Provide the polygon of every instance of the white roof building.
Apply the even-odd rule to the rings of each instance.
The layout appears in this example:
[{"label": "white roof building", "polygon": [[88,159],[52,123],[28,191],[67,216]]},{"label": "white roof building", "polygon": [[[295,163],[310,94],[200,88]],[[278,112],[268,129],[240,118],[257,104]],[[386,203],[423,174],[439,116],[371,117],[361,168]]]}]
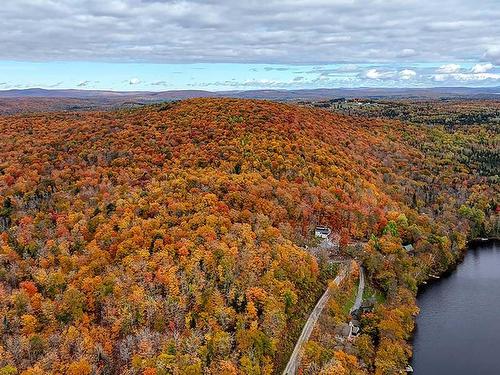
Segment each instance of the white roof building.
[{"label": "white roof building", "polygon": [[327,227],[321,226],[316,226],[315,231],[315,236],[321,238],[326,239],[330,236],[331,232],[331,229]]}]

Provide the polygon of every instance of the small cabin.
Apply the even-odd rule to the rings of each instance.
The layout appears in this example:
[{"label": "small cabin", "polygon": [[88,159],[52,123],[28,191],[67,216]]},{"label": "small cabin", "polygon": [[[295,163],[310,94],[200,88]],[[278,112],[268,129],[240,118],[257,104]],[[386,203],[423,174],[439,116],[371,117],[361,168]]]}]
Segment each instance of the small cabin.
[{"label": "small cabin", "polygon": [[319,238],[326,239],[330,236],[331,232],[331,229],[327,227],[323,226],[316,226],[315,231],[315,236]]},{"label": "small cabin", "polygon": [[412,244],[407,244],[409,245],[404,245],[403,248],[407,253],[412,253],[414,252],[414,248]]},{"label": "small cabin", "polygon": [[351,336],[355,337],[358,336],[359,332],[360,332],[360,328],[357,326],[353,326],[351,332]]},{"label": "small cabin", "polygon": [[360,334],[360,322],[356,319],[352,319],[349,323],[350,332],[349,333],[349,338],[356,337]]}]

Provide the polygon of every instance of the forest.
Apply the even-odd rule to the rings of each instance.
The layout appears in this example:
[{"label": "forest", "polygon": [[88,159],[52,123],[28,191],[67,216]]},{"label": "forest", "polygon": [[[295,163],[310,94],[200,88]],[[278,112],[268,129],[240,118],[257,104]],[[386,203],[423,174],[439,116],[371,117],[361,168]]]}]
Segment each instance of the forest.
[{"label": "forest", "polygon": [[[283,370],[307,316],[337,270],[306,250],[313,240],[315,225],[326,225],[339,234],[341,251],[364,267],[376,307],[361,318],[362,334],[350,345],[338,345],[331,331],[349,318],[344,307],[356,282],[356,271],[336,292],[304,353],[302,374],[399,374],[410,358],[418,287],[430,277],[451,268],[461,257],[470,239],[500,236],[499,127],[477,122],[453,126],[362,114],[352,116],[323,109],[266,101],[216,98],[187,100],[109,111],[39,113],[0,115],[0,375],[88,374],[278,374]],[[411,244],[412,254],[402,247]],[[365,246],[348,246],[361,241]]]}]

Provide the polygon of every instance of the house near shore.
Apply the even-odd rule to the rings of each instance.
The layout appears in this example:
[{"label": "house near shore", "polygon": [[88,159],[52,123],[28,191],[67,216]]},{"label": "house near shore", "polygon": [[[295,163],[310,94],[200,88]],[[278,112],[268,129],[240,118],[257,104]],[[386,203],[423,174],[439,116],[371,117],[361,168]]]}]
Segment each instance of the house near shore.
[{"label": "house near shore", "polygon": [[414,253],[414,248],[412,244],[407,244],[409,245],[403,245],[403,249],[408,253],[410,253],[408,254]]},{"label": "house near shore", "polygon": [[328,239],[331,233],[331,229],[327,227],[323,226],[316,226],[315,231],[315,236],[319,238],[326,239]]},{"label": "house near shore", "polygon": [[352,338],[357,337],[360,333],[360,323],[357,319],[353,319],[349,322],[349,326],[350,330],[348,338]]}]

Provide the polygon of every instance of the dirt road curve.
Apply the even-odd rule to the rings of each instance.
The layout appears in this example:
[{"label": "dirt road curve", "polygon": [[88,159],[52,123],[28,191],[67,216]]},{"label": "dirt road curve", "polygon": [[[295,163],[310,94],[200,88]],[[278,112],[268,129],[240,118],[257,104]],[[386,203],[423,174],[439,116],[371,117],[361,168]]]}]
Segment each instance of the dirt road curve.
[{"label": "dirt road curve", "polygon": [[[287,365],[282,375],[295,375],[299,366],[300,362],[301,349],[303,344],[307,342],[317,321],[330,297],[331,289],[328,288],[317,303],[304,326],[300,336],[297,342]],[[334,280],[334,284],[339,285],[346,275],[348,273],[346,264],[341,267],[338,275]]]},{"label": "dirt road curve", "polygon": [[364,270],[362,266],[360,266],[360,275],[358,289],[357,295],[354,303],[352,309],[351,307],[350,313],[360,308],[363,300],[363,296],[365,284],[365,279]]}]

